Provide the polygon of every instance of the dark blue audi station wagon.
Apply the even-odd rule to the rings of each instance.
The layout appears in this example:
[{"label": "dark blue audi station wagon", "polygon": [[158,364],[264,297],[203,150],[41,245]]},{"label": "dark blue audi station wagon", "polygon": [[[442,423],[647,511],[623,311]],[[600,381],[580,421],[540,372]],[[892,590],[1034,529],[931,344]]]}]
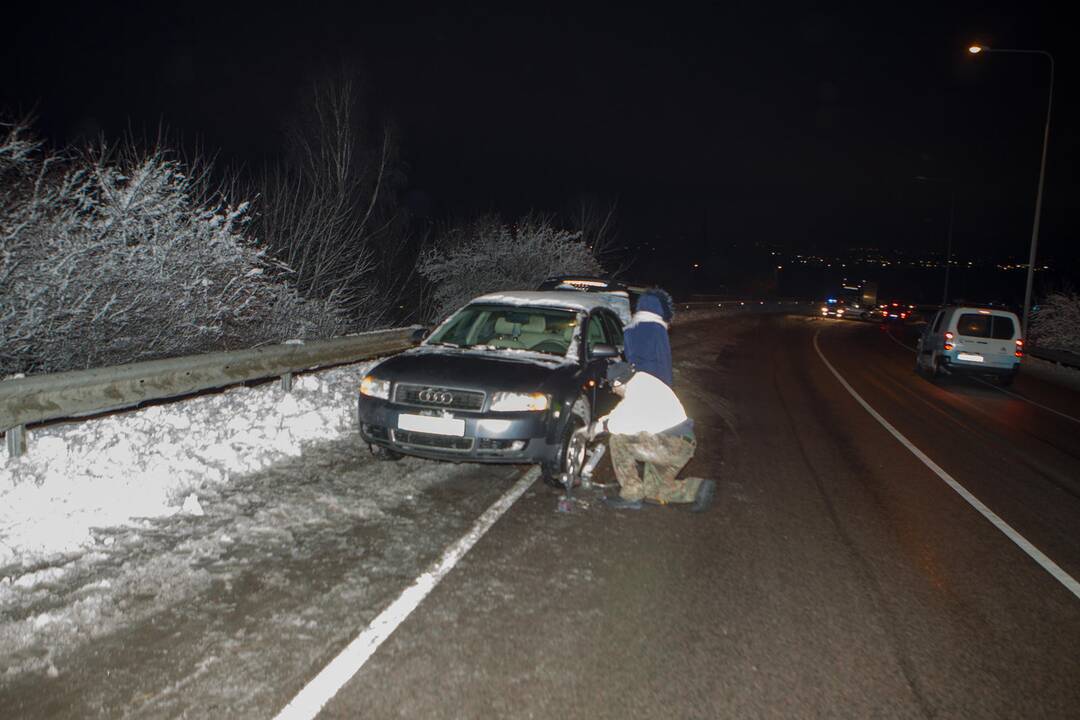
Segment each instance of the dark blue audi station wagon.
[{"label": "dark blue audi station wagon", "polygon": [[359,400],[360,434],[379,459],[397,459],[404,455],[460,462],[540,464],[545,482],[560,487],[564,474],[580,467],[586,449],[583,434],[574,431],[587,426],[591,419],[609,411],[617,399],[603,380],[608,364],[621,357],[623,327],[610,299],[601,294],[562,290],[501,292],[480,296],[444,321],[418,346],[380,362],[361,380]]}]

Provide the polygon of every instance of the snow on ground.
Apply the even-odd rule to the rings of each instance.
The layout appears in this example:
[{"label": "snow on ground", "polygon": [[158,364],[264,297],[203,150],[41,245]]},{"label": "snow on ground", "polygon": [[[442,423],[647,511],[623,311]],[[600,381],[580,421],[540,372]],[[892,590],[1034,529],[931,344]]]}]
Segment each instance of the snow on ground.
[{"label": "snow on ground", "polygon": [[[439,499],[440,488],[454,478],[469,477],[473,467],[410,458],[390,463],[375,462],[355,434],[355,403],[359,379],[375,362],[366,362],[296,377],[291,394],[271,382],[90,420],[55,425],[31,432],[29,453],[0,467],[0,695],[17,693],[22,682],[34,696],[34,677],[64,677],[77,684],[89,651],[94,658],[90,665],[134,652],[139,638],[126,629],[175,623],[177,636],[199,638],[193,661],[198,675],[204,662],[223,662],[242,646],[237,637],[261,637],[263,647],[292,643],[291,657],[316,652],[356,618],[340,616],[346,611],[374,616],[386,602],[385,592],[418,573],[504,489],[501,479],[518,468],[484,472],[475,492],[448,505]],[[253,693],[264,659],[247,658],[253,674],[240,684]],[[165,663],[158,672],[174,672],[158,648],[151,647],[141,664]],[[154,704],[180,702],[181,691],[153,698]],[[424,518],[425,533],[416,533],[416,517]],[[218,689],[232,698],[239,695],[233,686]]]},{"label": "snow on ground", "polygon": [[0,465],[0,583],[34,583],[26,571],[57,555],[96,545],[95,529],[126,524],[138,518],[155,518],[181,513],[201,515],[200,492],[229,484],[233,478],[261,470],[286,457],[298,456],[305,442],[333,439],[354,430],[356,387],[372,361],[297,377],[291,393],[285,393],[275,381],[252,387],[236,387],[217,393],[90,420],[53,425],[30,431],[28,453]]}]

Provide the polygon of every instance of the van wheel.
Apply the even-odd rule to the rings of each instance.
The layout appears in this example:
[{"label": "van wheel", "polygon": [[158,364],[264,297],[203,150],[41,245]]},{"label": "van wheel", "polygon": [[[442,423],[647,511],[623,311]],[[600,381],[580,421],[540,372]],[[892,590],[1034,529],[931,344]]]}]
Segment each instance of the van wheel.
[{"label": "van wheel", "polygon": [[941,367],[939,358],[933,357],[931,361],[931,365],[928,374],[928,376],[931,381],[936,383],[941,381],[944,376],[944,372]]},{"label": "van wheel", "polygon": [[587,444],[582,434],[575,434],[577,430],[586,427],[584,419],[575,414],[569,418],[564,427],[561,435],[561,439],[554,457],[541,463],[541,475],[544,482],[551,487],[558,489],[563,489],[562,475],[567,472],[578,476],[574,478],[574,486],[580,484],[580,472],[584,462]]}]

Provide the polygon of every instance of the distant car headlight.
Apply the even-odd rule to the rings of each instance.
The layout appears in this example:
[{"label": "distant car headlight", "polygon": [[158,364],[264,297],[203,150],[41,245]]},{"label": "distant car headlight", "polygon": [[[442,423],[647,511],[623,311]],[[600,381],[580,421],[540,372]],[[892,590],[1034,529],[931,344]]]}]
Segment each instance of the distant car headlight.
[{"label": "distant car headlight", "polygon": [[495,412],[540,411],[548,410],[549,405],[549,399],[547,395],[539,393],[495,392],[492,397],[490,410]]},{"label": "distant car headlight", "polygon": [[367,396],[385,400],[389,400],[390,386],[391,384],[389,380],[377,378],[371,375],[366,375],[362,380],[360,384],[360,393]]}]

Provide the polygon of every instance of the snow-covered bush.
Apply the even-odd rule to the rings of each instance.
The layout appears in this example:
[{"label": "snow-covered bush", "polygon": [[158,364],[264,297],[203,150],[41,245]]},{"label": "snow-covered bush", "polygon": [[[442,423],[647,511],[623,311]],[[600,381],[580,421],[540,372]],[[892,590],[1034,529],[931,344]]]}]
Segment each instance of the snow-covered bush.
[{"label": "snow-covered bush", "polygon": [[334,334],[341,322],[332,302],[307,302],[286,282],[287,268],[269,261],[262,250],[243,236],[248,204],[232,205],[208,188],[205,173],[190,172],[162,149],[141,153],[130,147],[114,153],[103,147],[73,155],[50,154],[30,137],[25,123],[0,126],[0,273],[0,376],[18,372],[54,372],[246,346],[298,337],[326,337]]},{"label": "snow-covered bush", "polygon": [[420,259],[419,272],[433,285],[432,298],[435,316],[442,317],[463,305],[477,295],[502,290],[534,290],[543,279],[561,273],[602,273],[602,268],[581,238],[580,232],[571,232],[555,228],[549,219],[537,216],[529,216],[512,225],[489,215],[463,227],[451,229],[425,250]]},{"label": "snow-covered bush", "polygon": [[1043,347],[1070,351],[1080,353],[1080,295],[1073,291],[1058,291],[1050,294],[1040,303],[1037,310],[1031,317],[1031,335],[1034,342]]}]

